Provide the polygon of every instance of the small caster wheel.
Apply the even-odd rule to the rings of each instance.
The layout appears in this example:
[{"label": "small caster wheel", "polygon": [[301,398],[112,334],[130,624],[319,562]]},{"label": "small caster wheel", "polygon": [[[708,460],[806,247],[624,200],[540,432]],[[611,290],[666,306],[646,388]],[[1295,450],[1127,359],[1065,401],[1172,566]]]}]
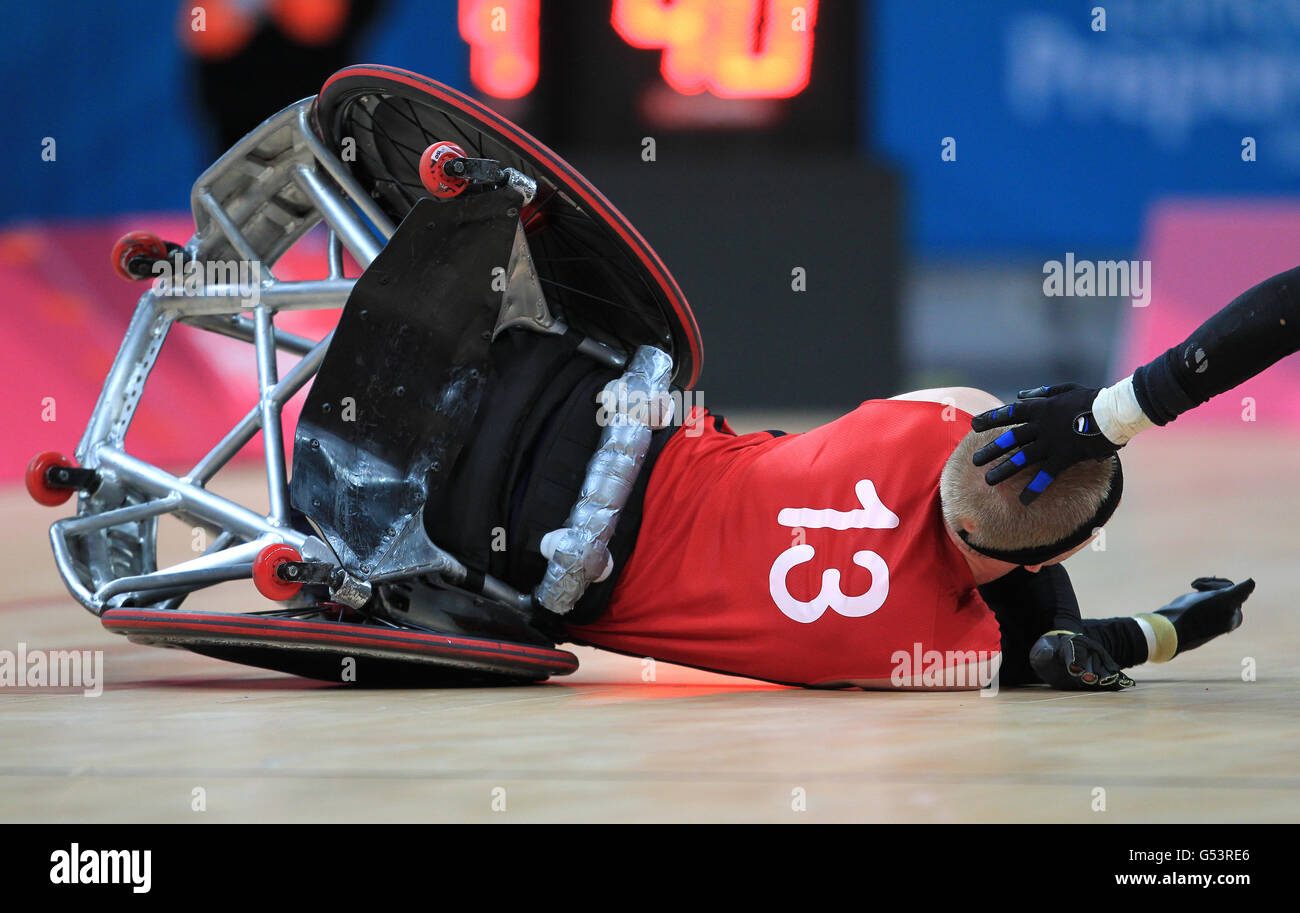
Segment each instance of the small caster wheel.
[{"label": "small caster wheel", "polygon": [[285,580],[278,575],[277,570],[281,565],[291,562],[301,562],[302,558],[296,549],[286,544],[272,544],[260,551],[254,562],[252,575],[255,586],[262,595],[273,601],[284,601],[290,599],[302,589],[302,583]]},{"label": "small caster wheel", "polygon": [[57,506],[66,502],[77,490],[76,485],[57,485],[51,484],[48,474],[50,470],[57,467],[68,468],[75,468],[75,463],[59,453],[51,451],[37,454],[29,463],[25,475],[25,482],[28,492],[35,501],[46,506]]},{"label": "small caster wheel", "polygon": [[132,281],[149,278],[152,274],[152,264],[166,258],[169,253],[169,246],[152,232],[136,231],[125,235],[117,241],[112,250],[112,261],[114,269],[122,278]]},{"label": "small caster wheel", "polygon": [[444,166],[455,159],[467,157],[465,151],[455,143],[447,142],[437,142],[427,147],[420,157],[418,171],[422,183],[426,190],[435,197],[441,199],[450,199],[462,193],[469,184],[467,179],[445,174]]}]

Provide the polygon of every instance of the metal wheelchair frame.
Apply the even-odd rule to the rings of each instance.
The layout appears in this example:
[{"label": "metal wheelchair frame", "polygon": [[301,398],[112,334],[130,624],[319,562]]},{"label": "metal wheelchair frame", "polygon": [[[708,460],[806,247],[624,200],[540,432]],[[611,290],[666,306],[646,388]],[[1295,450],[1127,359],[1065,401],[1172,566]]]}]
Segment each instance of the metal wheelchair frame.
[{"label": "metal wheelchair frame", "polygon": [[[396,229],[392,222],[312,129],[310,97],[272,116],[222,156],[198,178],[190,195],[196,230],[184,247],[184,259],[204,263],[229,259],[259,266],[257,290],[225,282],[177,296],[153,286],[141,296],[76,453],[79,465],[96,473],[97,485],[79,494],[77,516],[54,522],[49,533],[59,571],[73,598],[95,615],[130,603],[175,609],[190,592],[222,582],[251,578],[254,558],[268,545],[282,543],[296,548],[304,560],[340,564],[325,538],[293,526],[281,414],[285,403],[315,376],[334,333],[317,342],[276,328],[275,313],[285,310],[341,308],[356,282],[343,276],[343,246],[366,269]],[[256,404],[187,472],[175,476],[126,452],[125,437],[149,375],[172,326],[178,322],[244,341],[254,346],[259,394]],[[617,516],[649,444],[645,421],[624,415],[606,430],[589,466],[587,482],[536,594],[522,593],[488,576],[478,585],[484,596],[526,612],[540,605],[562,616],[600,572]],[[208,490],[208,482],[261,430],[270,509],[266,516]],[[617,383],[651,396],[666,395],[673,362],[665,352],[643,345],[633,357],[605,345],[589,344],[580,349],[586,356],[629,370]],[[327,277],[289,282],[276,278],[270,267],[322,220],[329,228]],[[216,536],[202,555],[167,568],[157,568],[157,518],[169,513]],[[455,586],[473,577],[461,562],[426,539],[413,550],[409,573],[432,574]],[[523,325],[541,333],[564,331],[535,296],[522,311],[519,300],[504,302],[498,327]],[[365,604],[371,584],[347,574],[330,598],[356,606]],[[526,199],[534,189],[529,178],[512,171],[510,185]],[[280,378],[276,358],[279,349],[301,357]]]}]

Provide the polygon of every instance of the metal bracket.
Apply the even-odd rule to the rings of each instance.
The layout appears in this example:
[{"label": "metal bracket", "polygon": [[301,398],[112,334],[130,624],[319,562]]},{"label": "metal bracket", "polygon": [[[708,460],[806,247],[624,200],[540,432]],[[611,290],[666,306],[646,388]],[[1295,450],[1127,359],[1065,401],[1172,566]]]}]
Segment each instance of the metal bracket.
[{"label": "metal bracket", "polygon": [[493,333],[494,340],[506,329],[519,327],[546,334],[562,335],[568,328],[550,312],[529,247],[523,227],[521,223],[516,225],[510,259],[506,269],[506,289]]}]

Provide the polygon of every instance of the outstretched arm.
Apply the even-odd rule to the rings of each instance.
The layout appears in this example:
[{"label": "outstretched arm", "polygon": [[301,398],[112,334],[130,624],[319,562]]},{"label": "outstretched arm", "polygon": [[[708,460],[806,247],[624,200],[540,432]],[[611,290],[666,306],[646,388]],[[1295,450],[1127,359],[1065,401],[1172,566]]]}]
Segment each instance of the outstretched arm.
[{"label": "outstretched arm", "polygon": [[1147,662],[1164,662],[1236,629],[1243,621],[1242,607],[1256,586],[1251,578],[1237,583],[1223,578],[1203,577],[1192,581],[1193,590],[1152,613],[1101,619],[1081,619],[1077,599],[1065,568],[1059,564],[1044,567],[1037,575],[1021,568],[979,588],[980,594],[996,616],[1001,631],[1002,655],[1000,682],[1012,686],[1042,682],[1062,690],[1122,690],[1135,684],[1122,670]]},{"label": "outstretched arm", "polygon": [[1246,291],[1196,329],[1186,340],[1176,345],[1117,384],[1100,390],[1068,384],[1020,392],[1020,400],[973,417],[973,430],[1016,426],[974,454],[975,465],[985,465],[1003,457],[1009,457],[985,473],[988,484],[998,484],[1030,465],[1040,469],[1021,494],[1022,503],[1031,503],[1064,468],[1088,458],[1101,459],[1114,453],[1141,431],[1173,421],[1177,416],[1238,385],[1300,349],[1300,271],[1299,267],[1274,276]]},{"label": "outstretched arm", "polygon": [[1300,349],[1300,266],[1275,276],[1251,288],[1204,323],[1185,340],[1135,372],[1131,379],[1137,403],[1144,415],[1155,425],[1164,425],[1186,411],[1238,385]]}]

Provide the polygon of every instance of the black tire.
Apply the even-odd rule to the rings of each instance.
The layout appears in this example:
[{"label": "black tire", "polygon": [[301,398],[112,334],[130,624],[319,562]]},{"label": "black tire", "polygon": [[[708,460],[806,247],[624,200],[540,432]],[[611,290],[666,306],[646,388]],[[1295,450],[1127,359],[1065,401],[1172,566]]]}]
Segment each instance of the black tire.
[{"label": "black tire", "polygon": [[361,65],[340,70],[324,84],[313,109],[318,134],[330,149],[339,149],[348,136],[356,142],[356,159],[345,163],[359,182],[394,222],[400,222],[418,199],[430,196],[417,177],[419,155],[435,140],[448,140],[459,144],[469,156],[495,159],[538,182],[538,197],[522,214],[529,244],[550,305],[574,329],[599,340],[626,348],[645,344],[668,349],[675,362],[675,383],[688,390],[696,382],[702,362],[702,346],[696,321],[681,290],[653,250],[610,202],[559,156],[517,126],[464,94],[424,77],[392,67]]}]

